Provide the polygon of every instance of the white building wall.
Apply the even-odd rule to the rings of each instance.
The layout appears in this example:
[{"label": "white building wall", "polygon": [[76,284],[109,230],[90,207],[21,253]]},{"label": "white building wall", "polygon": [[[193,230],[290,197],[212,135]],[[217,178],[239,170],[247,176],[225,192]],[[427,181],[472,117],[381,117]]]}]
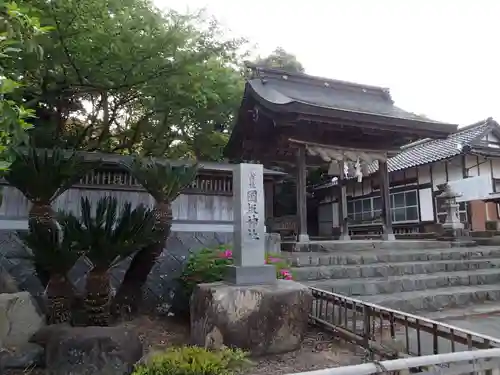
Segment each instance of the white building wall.
[{"label": "white building wall", "polygon": [[418,180],[419,184],[426,184],[431,182],[431,176],[430,169],[430,165],[424,165],[422,166],[418,166]]},{"label": "white building wall", "polygon": [[[403,185],[404,181],[418,176],[418,185],[422,186],[419,190],[418,194],[419,200],[419,212],[421,221],[434,221],[434,217],[435,205],[433,192],[437,191],[437,185],[451,181],[456,181],[463,178],[463,165],[462,156],[459,155],[454,158],[400,171],[391,172],[390,177],[391,185]],[[478,176],[489,176],[500,179],[500,158],[491,158],[477,157],[474,155],[466,155],[465,160],[465,165],[468,170],[469,177]],[[348,200],[353,200],[357,198],[371,194],[379,193],[379,190],[372,190],[372,181],[378,177],[375,175],[370,178],[365,178],[362,183],[351,182],[347,189]],[[338,204],[330,202],[328,211],[329,219],[327,224],[323,219],[320,222],[321,232],[331,234],[331,226],[338,227]],[[416,184],[407,183],[407,190],[413,190]],[[327,214],[321,213],[322,217]],[[376,179],[374,184],[378,185]],[[432,183],[432,188],[428,185]]]}]

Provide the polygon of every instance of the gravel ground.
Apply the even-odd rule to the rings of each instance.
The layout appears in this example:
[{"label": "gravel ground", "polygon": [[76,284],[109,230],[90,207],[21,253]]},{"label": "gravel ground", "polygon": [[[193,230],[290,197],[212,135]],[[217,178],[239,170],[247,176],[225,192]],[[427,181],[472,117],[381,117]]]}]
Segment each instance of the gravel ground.
[{"label": "gravel ground", "polygon": [[[329,367],[335,367],[361,363],[363,358],[363,353],[356,353],[350,350],[348,346],[339,342],[330,334],[311,328],[306,337],[301,349],[290,353],[256,358],[252,359],[253,366],[246,369],[245,373],[255,375],[273,374],[277,375],[297,372],[317,370]],[[172,345],[182,345],[188,343],[189,335],[189,327],[185,324],[171,318],[151,318],[144,316],[122,325],[138,332],[144,344],[144,349],[146,353],[152,350],[156,351]],[[19,375],[23,374],[40,375],[47,375],[43,369],[34,368],[22,370],[7,370],[4,375]]]}]

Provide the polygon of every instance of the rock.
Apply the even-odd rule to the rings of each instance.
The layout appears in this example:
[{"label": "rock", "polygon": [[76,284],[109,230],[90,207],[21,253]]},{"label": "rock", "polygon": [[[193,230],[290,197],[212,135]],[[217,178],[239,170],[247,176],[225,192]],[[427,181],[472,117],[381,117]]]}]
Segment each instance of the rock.
[{"label": "rock", "polygon": [[7,293],[15,293],[19,292],[19,289],[16,282],[12,276],[10,274],[4,267],[0,265],[0,294]]},{"label": "rock", "polygon": [[275,284],[246,286],[232,285],[221,283],[201,284],[196,287],[191,298],[191,340],[193,344],[217,349],[222,346],[237,347],[248,350],[254,355],[274,354],[292,351],[299,349],[308,327],[308,318],[312,305],[312,295],[307,287],[294,281],[278,280]]},{"label": "rock", "polygon": [[28,292],[21,292],[10,294],[0,294],[0,347],[14,347],[21,346],[29,341],[32,335],[45,325],[45,318],[41,312],[35,301]]},{"label": "rock", "polygon": [[32,343],[37,344],[45,348],[50,339],[56,339],[60,335],[65,334],[67,330],[71,330],[73,328],[69,324],[65,323],[61,323],[63,324],[59,324],[49,325],[45,326],[32,335],[28,342]]},{"label": "rock", "polygon": [[[45,342],[45,362],[49,375],[67,375],[114,374],[118,375],[131,373],[136,362],[142,358],[142,344],[137,334],[123,327],[69,327],[61,325],[53,330],[45,330],[39,332],[38,339]],[[36,340],[36,334],[33,339]]]},{"label": "rock", "polygon": [[0,353],[0,370],[7,369],[25,369],[31,367],[44,365],[44,349],[40,345],[29,343],[27,343],[22,346],[11,350],[3,349]]}]

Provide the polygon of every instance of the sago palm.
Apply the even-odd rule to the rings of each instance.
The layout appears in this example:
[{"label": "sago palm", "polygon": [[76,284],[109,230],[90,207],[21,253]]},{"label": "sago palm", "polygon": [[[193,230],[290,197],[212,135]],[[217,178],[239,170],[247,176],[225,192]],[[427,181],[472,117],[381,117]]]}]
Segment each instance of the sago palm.
[{"label": "sago palm", "polygon": [[135,313],[142,298],[142,289],[152,268],[163,251],[171,230],[172,220],[172,203],[179,196],[181,192],[195,180],[198,170],[197,165],[175,167],[169,164],[151,159],[147,160],[136,159],[130,166],[131,173],[145,189],[155,200],[155,206],[153,210],[154,218],[154,230],[157,236],[157,241],[151,245],[140,249],[135,255],[126,273],[122,284],[117,293],[114,308],[116,312],[126,309]]},{"label": "sago palm", "polygon": [[[14,149],[15,160],[9,168],[5,175],[6,181],[12,186],[18,189],[28,200],[32,204],[29,214],[29,221],[30,225],[37,223],[41,226],[55,230],[54,213],[51,205],[56,199],[73,185],[79,181],[89,172],[98,166],[99,162],[88,162],[74,152],[65,152],[59,149],[51,150],[28,147],[24,149]],[[35,268],[44,288],[48,281],[48,276],[37,263]]]},{"label": "sago palm", "polygon": [[47,318],[48,324],[56,324],[71,321],[71,310],[74,294],[74,289],[72,284],[67,275],[80,256],[81,252],[78,246],[79,228],[78,222],[69,218],[69,220],[62,219],[56,228],[44,226],[34,219],[29,220],[31,229],[27,235],[23,236],[24,243],[32,250],[34,263],[41,267],[49,276],[49,280],[46,289],[46,294],[48,302],[48,311]]},{"label": "sago palm", "polygon": [[154,219],[152,211],[141,205],[132,210],[131,203],[125,203],[122,207],[118,207],[117,198],[106,197],[100,199],[97,203],[94,215],[90,201],[86,198],[81,199],[81,217],[80,226],[82,234],[82,241],[81,245],[85,250],[86,257],[90,260],[93,266],[87,277],[86,288],[86,294],[84,303],[89,325],[105,326],[109,324],[110,306],[110,284],[109,271],[111,267],[131,254],[138,249],[151,244],[155,238],[153,233]]}]

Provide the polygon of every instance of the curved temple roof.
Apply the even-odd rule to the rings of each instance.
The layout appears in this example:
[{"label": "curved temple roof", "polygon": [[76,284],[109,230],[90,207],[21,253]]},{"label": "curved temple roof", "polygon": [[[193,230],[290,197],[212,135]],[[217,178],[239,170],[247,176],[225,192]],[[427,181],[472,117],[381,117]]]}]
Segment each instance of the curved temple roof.
[{"label": "curved temple roof", "polygon": [[292,112],[341,118],[359,115],[370,116],[370,120],[374,122],[394,123],[396,127],[416,126],[422,130],[427,130],[439,137],[445,137],[457,130],[457,125],[453,125],[431,120],[399,108],[395,106],[390,94],[389,89],[311,76],[299,73],[291,73],[278,70],[254,66],[250,66],[254,73],[253,77],[247,81],[246,92],[256,98],[263,106],[275,111],[284,112]]}]

